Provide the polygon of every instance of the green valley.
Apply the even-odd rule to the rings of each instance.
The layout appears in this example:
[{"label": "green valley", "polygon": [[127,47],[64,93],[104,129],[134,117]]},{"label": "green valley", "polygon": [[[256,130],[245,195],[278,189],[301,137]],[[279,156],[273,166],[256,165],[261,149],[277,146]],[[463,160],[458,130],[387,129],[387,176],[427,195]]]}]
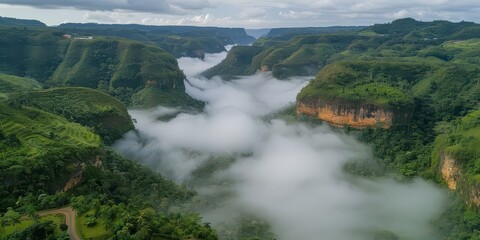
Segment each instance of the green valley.
[{"label": "green valley", "polygon": [[[52,28],[34,20],[0,18],[0,197],[0,239],[70,239],[65,215],[54,212],[66,209],[74,213],[75,228],[82,239],[235,240],[271,239],[424,239],[468,240],[480,238],[480,26],[474,22],[422,21],[406,18],[365,27],[333,27],[277,28],[255,41],[241,28],[228,28],[124,24],[66,23]],[[188,76],[193,95],[205,103],[188,96],[184,82],[187,78],[178,64],[183,67],[208,69],[199,76]],[[229,44],[245,44],[234,46],[223,60],[205,58],[205,54],[222,52]],[[279,14],[294,19],[296,11]],[[179,57],[194,57],[187,64]]]}]

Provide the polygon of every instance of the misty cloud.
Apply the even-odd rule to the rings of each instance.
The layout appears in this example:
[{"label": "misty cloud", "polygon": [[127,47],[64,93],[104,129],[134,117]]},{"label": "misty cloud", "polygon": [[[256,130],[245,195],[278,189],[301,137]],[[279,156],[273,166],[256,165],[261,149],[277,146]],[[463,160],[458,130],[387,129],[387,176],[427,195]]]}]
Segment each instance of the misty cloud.
[{"label": "misty cloud", "polygon": [[[50,24],[57,24],[67,21],[82,22],[86,10],[91,11],[116,12],[120,13],[113,19],[100,18],[96,21],[111,23],[144,23],[158,25],[209,25],[254,28],[325,26],[352,25],[368,25],[389,22],[401,17],[412,17],[422,21],[440,20],[459,21],[463,20],[479,22],[480,2],[473,0],[411,0],[399,1],[377,0],[341,0],[337,1],[327,0],[284,0],[280,1],[260,0],[240,0],[234,1],[212,0],[101,0],[72,0],[68,1],[52,0],[0,0],[0,3],[18,6],[29,6],[37,8],[36,10],[24,7],[8,8],[0,8],[0,14],[5,16],[29,18],[37,18]],[[67,9],[70,14],[53,14],[47,9],[57,9],[59,8]]]},{"label": "misty cloud", "polygon": [[442,192],[431,184],[418,179],[408,184],[401,184],[389,178],[379,178],[369,179],[352,176],[342,171],[342,167],[347,161],[370,157],[366,148],[349,137],[334,133],[326,127],[310,128],[300,125],[290,126],[281,121],[273,121],[271,127],[271,135],[262,146],[261,150],[255,152],[252,157],[238,161],[230,170],[235,180],[235,187],[239,197],[239,204],[258,213],[272,224],[274,231],[283,239],[373,239],[374,232],[390,231],[402,239],[437,239],[429,225],[429,221],[439,215],[445,202]]},{"label": "misty cloud", "polygon": [[49,9],[54,8],[72,8],[84,10],[103,11],[113,11],[120,10],[142,12],[164,13],[175,14],[187,10],[196,10],[210,7],[208,0],[194,0],[190,1],[182,0],[71,0],[67,1],[59,0],[0,0],[1,3],[16,5],[23,5],[41,8],[45,8]]},{"label": "misty cloud", "polygon": [[[344,172],[344,165],[353,161],[368,163],[372,158],[369,148],[350,137],[338,132],[325,125],[313,127],[298,123],[288,123],[281,119],[265,120],[264,116],[277,111],[293,103],[298,92],[308,82],[308,78],[294,78],[281,82],[265,72],[227,82],[219,78],[208,80],[198,76],[200,72],[219,62],[226,54],[207,55],[206,61],[184,58],[178,60],[192,85],[187,84],[187,91],[192,97],[205,101],[207,105],[203,113],[186,113],[179,109],[158,108],[147,111],[129,111],[137,121],[137,132],[130,132],[113,146],[119,151],[148,165],[155,167],[164,174],[184,184],[192,180],[201,198],[208,199],[210,206],[200,209],[204,218],[215,226],[232,224],[238,214],[251,214],[268,222],[280,239],[293,240],[339,239],[370,240],[376,233],[388,231],[403,239],[438,239],[429,222],[440,215],[446,201],[443,191],[419,178],[402,184],[391,177],[361,177]],[[210,173],[207,183],[197,182],[193,173],[212,160],[225,157],[232,160],[224,167]],[[230,198],[218,198],[227,194]]]}]

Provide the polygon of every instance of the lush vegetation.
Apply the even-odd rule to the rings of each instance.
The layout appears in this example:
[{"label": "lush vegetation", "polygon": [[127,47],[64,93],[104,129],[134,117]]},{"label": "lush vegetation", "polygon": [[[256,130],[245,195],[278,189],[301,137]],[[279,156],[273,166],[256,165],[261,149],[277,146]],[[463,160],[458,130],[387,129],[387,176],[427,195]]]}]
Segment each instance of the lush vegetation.
[{"label": "lush vegetation", "polygon": [[[184,75],[178,67],[176,59],[162,49],[127,40],[95,36],[94,40],[69,38],[63,37],[64,31],[58,31],[54,29],[40,28],[23,29],[5,27],[0,30],[0,71],[17,76],[33,78],[47,86],[78,86],[98,89],[116,97],[129,106],[132,102],[132,95],[146,87],[152,87],[166,91],[175,90],[183,92],[184,88]],[[185,105],[193,100],[187,95],[182,93]],[[142,106],[142,102],[138,102],[137,97],[136,106]],[[155,91],[161,95],[164,91]],[[141,100],[150,101],[146,97]],[[157,99],[162,99],[156,96],[151,96]]]},{"label": "lush vegetation", "polygon": [[208,76],[215,75],[222,75],[223,72],[228,72],[228,69],[239,69],[232,73],[236,75],[250,75],[261,69],[264,71],[272,71],[273,75],[281,80],[293,76],[306,76],[315,75],[323,66],[327,64],[327,60],[335,54],[343,50],[357,38],[364,38],[355,34],[343,33],[337,34],[327,34],[305,35],[295,37],[288,41],[286,41],[278,37],[270,38],[266,39],[262,38],[258,40],[250,47],[246,47],[240,51],[230,51],[226,59],[244,59],[241,61],[224,61],[218,65],[207,71],[204,75]]},{"label": "lush vegetation", "polygon": [[[249,61],[235,62],[223,62],[212,70],[207,71],[207,76],[219,74],[233,68],[240,68],[244,71],[238,70],[233,74],[240,75],[250,75],[261,69],[271,71],[275,77],[282,79],[294,76],[307,76],[316,75],[318,71],[328,64],[341,60],[374,60],[378,58],[417,57],[426,57],[433,62],[450,61],[454,56],[460,61],[478,62],[478,52],[475,48],[475,39],[480,37],[476,30],[480,28],[478,24],[467,22],[454,23],[445,21],[422,22],[407,18],[394,21],[387,24],[378,24],[364,28],[359,27],[323,29],[308,28],[290,29],[273,29],[270,35],[257,40],[252,47],[261,48],[260,52]],[[243,53],[231,52],[232,58]],[[241,66],[246,62],[252,62],[247,68]]]},{"label": "lush vegetation", "polygon": [[[1,156],[0,176],[3,183],[1,190],[0,215],[6,226],[5,236],[9,239],[23,239],[39,231],[48,236],[61,236],[54,224],[47,222],[18,222],[21,214],[32,215],[38,210],[62,207],[70,203],[80,214],[79,222],[81,233],[90,236],[95,235],[101,239],[112,236],[123,239],[148,239],[158,237],[165,239],[216,239],[215,231],[207,225],[202,224],[199,216],[188,211],[188,207],[181,207],[187,204],[195,193],[168,180],[149,169],[119,156],[101,145],[100,138],[88,129],[58,116],[32,108],[21,106],[14,108],[1,104],[0,109],[2,131],[0,132]],[[75,176],[80,176],[80,182],[70,186],[67,192],[59,191],[65,188],[65,183]]]},{"label": "lush vegetation", "polygon": [[0,72],[0,102],[2,99],[4,100],[8,98],[8,94],[14,92],[22,92],[41,88],[41,84],[40,83],[33,79],[14,76],[10,75],[2,74]]},{"label": "lush vegetation", "polygon": [[246,72],[250,72],[254,73],[257,69],[248,68],[252,62],[252,58],[259,53],[262,49],[256,47],[242,46],[234,46],[230,51],[225,59],[218,65],[204,72],[203,75],[209,78],[216,76],[222,76],[223,78],[230,79],[238,75],[242,75]]},{"label": "lush vegetation", "polygon": [[115,140],[120,138],[126,132],[133,129],[133,124],[125,106],[118,100],[105,93],[91,89],[75,87],[70,87],[66,88],[54,88],[11,95],[9,102],[13,105],[21,105],[34,107],[52,113],[59,115],[93,129],[95,133],[101,136],[105,143],[111,143]]},{"label": "lush vegetation", "polygon": [[[116,139],[134,126],[124,104],[106,93],[93,89],[73,87],[41,89],[41,84],[29,78],[4,75],[0,77],[0,88],[4,94],[4,100],[0,102],[0,183],[0,239],[69,239],[63,219],[55,216],[39,217],[35,214],[40,210],[60,208],[70,204],[79,214],[77,220],[81,235],[86,239],[217,239],[216,232],[188,207],[196,193],[161,176],[157,173],[130,160],[120,157],[104,145]],[[175,90],[168,91],[168,99],[156,99],[157,103],[164,101],[179,105],[183,104],[182,95],[186,93]],[[144,89],[157,89],[151,95],[152,99],[159,98],[155,94],[163,94],[161,87],[150,86]],[[192,101],[190,107],[196,103]]]},{"label": "lush vegetation", "polygon": [[332,27],[309,27],[287,28],[275,28],[270,30],[266,36],[268,38],[277,37],[288,40],[290,38],[294,36],[311,34],[324,33],[332,33],[346,31],[354,31],[362,29],[366,27],[356,26],[334,26]]},{"label": "lush vegetation", "polygon": [[22,26],[37,27],[46,27],[46,24],[43,23],[37,20],[33,20],[21,19],[4,17],[0,17],[0,25],[13,26],[24,27]]},{"label": "lush vegetation", "polygon": [[433,160],[432,167],[432,171],[438,170],[442,155],[448,155],[458,161],[458,164],[465,170],[464,177],[466,180],[463,184],[468,186],[459,186],[466,189],[471,188],[476,188],[480,187],[480,134],[480,110],[477,110],[470,113],[464,117],[451,122],[443,122],[437,125],[436,131],[441,134],[437,136],[434,147],[434,151],[432,155]]},{"label": "lush vegetation", "polygon": [[156,26],[134,25],[126,25],[116,24],[112,25],[106,24],[74,24],[70,23],[60,25],[59,27],[70,34],[75,35],[91,35],[116,36],[130,39],[158,46],[170,53],[176,57],[195,57],[204,59],[205,53],[217,53],[225,51],[224,45],[237,44],[250,44],[255,39],[247,35],[244,29],[234,28],[199,27],[177,26]]},{"label": "lush vegetation", "polygon": [[356,62],[340,62],[328,65],[318,74],[317,78],[308,85],[298,96],[299,101],[322,98],[331,101],[342,101],[383,106],[389,108],[398,108],[402,107],[411,108],[414,102],[412,94],[409,91],[412,86],[428,73],[429,66],[420,62],[410,62],[390,61],[386,62],[380,61],[376,61],[362,62],[358,61]]},{"label": "lush vegetation", "polygon": [[26,239],[47,239],[50,235],[56,236],[60,239],[68,239],[68,234],[62,226],[65,220],[63,215],[52,215],[40,217],[36,216],[31,217],[22,219],[20,213],[16,212],[12,209],[9,209],[1,219],[4,221],[0,227],[0,239],[13,239],[17,240]]},{"label": "lush vegetation", "polygon": [[[131,38],[158,45],[176,41],[171,47],[180,51],[203,48],[198,39],[209,31],[194,34],[165,29],[134,30],[131,25],[115,28],[110,26],[68,25],[60,29],[20,28],[0,27],[0,71],[7,74],[0,75],[0,183],[0,238],[26,239],[41,232],[44,238],[60,238],[64,236],[55,219],[21,219],[22,215],[34,216],[36,211],[69,205],[79,212],[79,229],[84,238],[145,239],[216,239],[216,231],[190,210],[195,207],[211,207],[225,196],[209,196],[204,199],[194,199],[195,193],[187,187],[178,185],[147,168],[117,155],[105,145],[133,127],[125,105],[104,93],[109,94],[132,106],[154,106],[158,104],[202,106],[184,94],[183,77],[173,57],[159,48],[116,38],[95,36],[93,40],[67,40],[62,35],[71,31],[78,36],[102,31],[112,35]],[[412,108],[414,113],[409,124],[385,129],[372,128],[359,130],[344,128],[347,132],[370,144],[382,170],[395,171],[407,177],[420,176],[442,182],[438,169],[442,153],[446,153],[458,160],[466,179],[457,202],[448,209],[436,225],[451,239],[479,239],[480,214],[477,206],[464,204],[471,194],[479,189],[480,103],[480,54],[479,26],[473,23],[421,22],[410,19],[401,19],[388,24],[378,24],[359,31],[303,35],[294,37],[295,33],[260,39],[252,47],[236,46],[221,64],[207,71],[206,76],[220,75],[226,78],[255,73],[258,69],[271,70],[278,78],[319,73],[314,81],[299,94],[298,100],[321,99],[327,101],[351,101],[360,104],[371,104],[393,108]],[[268,224],[242,213],[238,217],[239,224],[233,231],[228,226],[217,229],[219,237],[274,239]],[[217,184],[208,177],[232,163],[233,159],[218,157],[195,171],[189,186],[202,183]],[[75,87],[40,89],[44,86],[82,86],[98,90]],[[288,115],[292,121],[295,110],[288,109],[278,115]],[[390,233],[378,233],[379,238],[392,238]],[[352,171],[364,171],[353,166],[346,166]],[[224,35],[218,34],[215,41],[223,41]],[[300,115],[301,120],[316,121]],[[222,182],[222,188],[230,187]],[[231,194],[226,188],[225,195]]]},{"label": "lush vegetation", "polygon": [[72,166],[76,162],[87,162],[99,151],[101,144],[100,137],[93,133],[89,129],[78,124],[69,122],[65,118],[36,109],[22,106],[10,107],[4,104],[0,104],[0,144],[1,148],[0,177],[3,183],[0,187],[0,211],[10,206],[14,206],[19,197],[29,194],[40,194],[44,192],[50,192],[62,187],[60,182],[68,178],[70,173],[74,170]]}]

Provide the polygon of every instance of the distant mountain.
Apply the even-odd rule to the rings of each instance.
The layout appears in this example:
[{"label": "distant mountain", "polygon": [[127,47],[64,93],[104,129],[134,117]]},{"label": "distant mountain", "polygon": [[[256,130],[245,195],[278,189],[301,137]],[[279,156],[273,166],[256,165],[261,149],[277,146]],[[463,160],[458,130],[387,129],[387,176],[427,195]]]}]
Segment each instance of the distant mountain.
[{"label": "distant mountain", "polygon": [[343,31],[352,31],[361,30],[366,27],[362,26],[332,26],[330,27],[312,27],[290,28],[277,28],[271,29],[269,33],[265,36],[268,37],[282,37],[285,39],[289,39],[294,36],[301,35],[309,34],[324,33],[333,33]]},{"label": "distant mountain", "polygon": [[260,29],[246,29],[244,30],[248,33],[247,34],[257,39],[261,37],[267,36],[271,29],[269,28],[264,28]]},{"label": "distant mountain", "polygon": [[0,17],[0,25],[13,26],[25,26],[42,27],[46,27],[46,24],[37,20],[18,19],[14,18],[2,17]]},{"label": "distant mountain", "polygon": [[67,23],[56,27],[74,36],[84,36],[88,35],[103,36],[115,36],[129,39],[160,47],[173,55],[177,58],[184,57],[191,57],[203,59],[206,53],[219,53],[225,51],[225,45],[238,44],[245,45],[253,42],[255,38],[247,35],[244,29],[240,28],[195,27],[187,26],[152,26],[133,24],[104,24],[88,23],[84,24],[72,23]]},{"label": "distant mountain", "polygon": [[[448,62],[454,57],[454,51],[438,47],[426,48],[426,46],[436,46],[451,40],[463,40],[480,38],[480,24],[469,22],[461,22],[457,23],[445,21],[422,22],[409,18],[395,20],[386,24],[377,24],[367,27],[336,27],[302,28],[282,28],[272,29],[266,37],[260,38],[249,47],[240,48],[230,51],[225,60],[203,73],[207,77],[218,75],[227,78],[232,78],[239,75],[251,75],[258,71],[271,71],[276,78],[283,79],[294,76],[309,76],[316,75],[321,68],[339,59],[349,59],[356,54],[377,49],[379,56],[367,56],[372,59],[381,56],[397,56],[393,53],[380,50],[387,48],[400,56],[409,55],[433,56]],[[472,63],[477,60],[478,54],[467,52],[472,55],[468,58]],[[366,54],[361,55],[366,58]]]},{"label": "distant mountain", "polygon": [[455,40],[475,38],[480,38],[480,25],[472,22],[463,21],[458,23],[440,20],[429,22],[416,21],[414,18],[405,18],[396,20],[390,23],[382,24],[376,24],[365,29],[366,32],[374,33],[379,35],[391,37],[389,38],[401,37],[405,40],[415,41],[416,40],[440,40],[455,39]]},{"label": "distant mountain", "polygon": [[65,28],[88,29],[123,29],[136,30],[153,33],[164,33],[162,34],[171,33],[183,35],[206,33],[211,33],[213,32],[217,34],[219,33],[224,34],[230,38],[235,44],[250,44],[255,40],[254,37],[247,35],[245,29],[241,28],[232,28],[210,27],[182,26],[156,26],[150,25],[128,24],[104,24],[88,23],[84,24],[74,23],[68,23],[64,24],[60,24],[59,28]]}]

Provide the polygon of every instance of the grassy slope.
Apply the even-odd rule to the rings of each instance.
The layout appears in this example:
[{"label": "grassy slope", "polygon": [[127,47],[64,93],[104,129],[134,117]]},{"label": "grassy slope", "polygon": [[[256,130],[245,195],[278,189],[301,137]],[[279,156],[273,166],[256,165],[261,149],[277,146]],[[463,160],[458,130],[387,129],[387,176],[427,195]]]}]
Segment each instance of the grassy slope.
[{"label": "grassy slope", "polygon": [[55,191],[63,185],[61,178],[67,178],[72,169],[68,168],[76,161],[84,162],[92,159],[102,146],[100,137],[92,132],[87,128],[75,123],[71,123],[64,118],[56,115],[32,108],[26,107],[13,108],[0,103],[0,179],[4,184],[0,186],[0,205],[2,209],[14,205],[18,197],[30,193],[36,194],[40,192],[46,192]]},{"label": "grassy slope", "polygon": [[87,88],[71,87],[65,88],[55,88],[44,90],[28,92],[28,93],[15,96],[11,101],[18,101],[23,104],[34,107],[56,114],[61,115],[83,125],[90,127],[105,140],[108,142],[118,139],[126,132],[133,129],[133,124],[131,119],[124,104],[118,100],[105,93]]},{"label": "grassy slope", "polygon": [[[4,226],[0,226],[0,239],[7,239],[8,235],[12,234],[13,232],[20,231],[24,230],[33,224],[34,221],[31,219],[24,219],[19,223],[14,225]],[[56,226],[55,230],[55,234],[59,236],[60,232],[59,226],[65,222],[65,217],[62,215],[49,215],[51,216],[46,216],[40,217],[39,221],[41,222],[52,221],[55,225]]]},{"label": "grassy slope", "polygon": [[434,148],[435,150],[432,155],[432,168],[437,170],[440,159],[440,153],[443,152],[455,158],[462,166],[465,171],[467,179],[473,184],[480,185],[480,110],[477,110],[470,113],[458,121],[450,122],[448,125],[443,127],[442,132],[436,139]]},{"label": "grassy slope", "polygon": [[203,74],[205,77],[210,78],[218,75],[227,79],[231,79],[239,75],[252,74],[256,72],[258,68],[254,69],[250,68],[254,56],[260,53],[262,49],[258,47],[240,46],[234,46],[229,52],[226,58],[219,64],[205,71]]},{"label": "grassy slope", "polygon": [[184,107],[189,107],[197,109],[203,108],[204,104],[194,99],[189,96],[185,96],[185,92],[182,90],[169,90],[167,91],[152,87],[147,87],[135,93],[132,97],[132,107],[151,108],[159,105],[175,107],[181,106]]},{"label": "grassy slope", "polygon": [[14,76],[0,73],[0,101],[2,98],[4,99],[8,98],[8,94],[19,91],[23,91],[41,88],[41,84],[35,80],[34,79]]},{"label": "grassy slope", "polygon": [[110,231],[106,229],[104,221],[101,219],[96,219],[96,223],[94,226],[90,226],[92,227],[87,226],[87,220],[95,215],[95,211],[93,209],[81,214],[77,217],[77,228],[79,232],[80,235],[85,239],[107,239],[113,235],[114,234]]},{"label": "grassy slope", "polygon": [[[456,48],[470,48],[472,51],[463,51],[464,59],[476,64],[480,63],[480,51],[475,48],[479,41],[471,39],[480,37],[478,30],[480,25],[467,22],[454,23],[445,21],[423,22],[418,22],[412,19],[401,19],[388,24],[377,24],[360,31],[354,31],[338,33],[314,34],[299,36],[293,38],[284,36],[261,38],[254,43],[252,48],[262,47],[262,51],[253,57],[250,64],[243,71],[239,70],[232,72],[237,75],[250,75],[264,65],[271,70],[274,76],[281,79],[297,75],[314,75],[326,64],[340,60],[350,60],[360,58],[364,60],[370,60],[380,57],[415,57],[419,51],[423,50],[423,55],[432,57],[431,61],[441,62],[450,58],[450,54],[454,53]],[[208,71],[206,76],[222,75],[222,70],[241,68],[244,63],[230,61],[222,63],[215,67],[215,71]],[[245,52],[250,51],[246,47]],[[239,56],[243,53],[235,53]]]},{"label": "grassy slope", "polygon": [[[100,88],[101,84],[105,85],[106,90],[126,103],[131,104],[131,98],[133,93],[137,92],[147,86],[159,89],[156,93],[159,96],[170,90],[176,89],[180,91],[184,91],[184,86],[183,82],[184,76],[178,67],[176,60],[170,55],[164,51],[158,48],[142,45],[134,42],[123,40],[106,40],[100,39],[98,40],[83,41],[77,40],[73,41],[67,51],[64,60],[56,70],[49,81],[50,84],[57,85],[80,86],[92,88]],[[188,98],[187,94],[183,93],[178,96],[184,98]],[[144,102],[138,102],[137,98],[136,105],[141,106]],[[147,102],[152,101],[147,98],[142,100]],[[158,98],[156,95],[151,97]]]},{"label": "grassy slope", "polygon": [[318,98],[376,105],[388,107],[411,107],[413,104],[413,99],[407,87],[412,85],[421,79],[425,75],[429,68],[426,64],[419,62],[391,62],[375,61],[363,62],[340,62],[332,64],[326,67],[318,74],[317,78],[301,91],[297,97],[299,101],[310,99]]},{"label": "grassy slope", "polygon": [[[184,76],[173,56],[159,48],[138,43],[133,41],[97,36],[92,40],[69,40],[62,37],[63,32],[59,30],[43,28],[27,28],[23,29],[0,27],[0,71],[11,75],[32,77],[48,86],[77,86],[100,89],[116,97],[128,105],[132,103],[132,95],[147,86],[161,89],[155,93],[161,95],[164,91],[175,90],[184,91]],[[190,100],[184,92],[180,97]],[[136,101],[137,106],[143,103]],[[158,97],[153,96],[157,99],[162,99]]]},{"label": "grassy slope", "polygon": [[297,37],[289,41],[278,41],[261,38],[251,47],[242,47],[232,48],[225,60],[216,66],[203,73],[207,77],[211,77],[218,75],[230,78],[240,75],[249,75],[253,74],[262,67],[272,71],[273,75],[281,80],[293,76],[308,76],[315,75],[321,67],[323,67],[331,56],[347,47],[357,36],[346,34],[333,35],[327,34],[317,34]]},{"label": "grassy slope", "polygon": [[14,75],[31,77],[42,82],[48,79],[58,66],[62,59],[62,57],[68,47],[69,41],[64,39],[48,29],[26,28],[27,29],[0,27],[0,72],[3,72]]},{"label": "grassy slope", "polygon": [[2,133],[7,136],[13,134],[20,140],[20,146],[12,148],[6,148],[2,149],[2,158],[21,158],[25,160],[45,154],[46,147],[61,146],[69,146],[77,148],[96,148],[100,146],[100,138],[89,130],[89,129],[78,124],[72,123],[61,117],[43,111],[28,107],[12,108],[5,105],[0,105],[0,114],[3,118],[0,120]]}]

